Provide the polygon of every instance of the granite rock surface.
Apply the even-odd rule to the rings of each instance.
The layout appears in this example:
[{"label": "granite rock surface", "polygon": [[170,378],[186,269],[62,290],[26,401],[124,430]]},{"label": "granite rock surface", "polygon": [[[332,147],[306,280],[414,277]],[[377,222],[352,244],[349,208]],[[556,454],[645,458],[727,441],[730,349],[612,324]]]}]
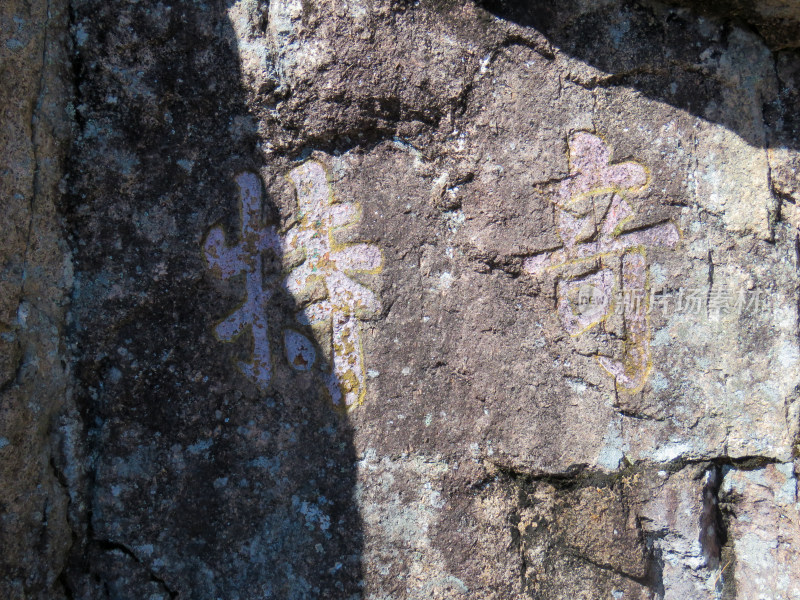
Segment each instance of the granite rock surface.
[{"label": "granite rock surface", "polygon": [[571,0],[567,2],[348,0],[208,0],[204,1],[10,0],[0,10],[3,135],[0,309],[0,471],[3,480],[0,573],[2,597],[34,599],[425,599],[429,598],[800,599],[798,477],[800,445],[800,211],[800,9],[785,1],[676,2]]}]

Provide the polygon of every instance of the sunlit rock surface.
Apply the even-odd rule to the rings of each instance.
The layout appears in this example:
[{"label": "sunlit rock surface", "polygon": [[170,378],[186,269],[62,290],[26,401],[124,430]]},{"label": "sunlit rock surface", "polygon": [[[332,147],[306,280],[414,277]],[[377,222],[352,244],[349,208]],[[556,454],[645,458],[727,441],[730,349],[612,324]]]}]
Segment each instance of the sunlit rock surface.
[{"label": "sunlit rock surface", "polygon": [[2,476],[0,591],[8,599],[294,599],[560,598],[800,599],[797,481],[800,434],[799,254],[800,14],[790,2],[571,2],[208,1],[9,1],[2,7],[2,278],[0,282],[0,472]]}]

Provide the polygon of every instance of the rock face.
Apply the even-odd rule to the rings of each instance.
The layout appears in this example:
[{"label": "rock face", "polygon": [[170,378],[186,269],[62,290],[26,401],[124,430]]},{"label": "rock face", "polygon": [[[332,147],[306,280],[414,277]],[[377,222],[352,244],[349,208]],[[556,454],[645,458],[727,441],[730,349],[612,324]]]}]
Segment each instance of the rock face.
[{"label": "rock face", "polygon": [[77,416],[69,393],[65,343],[65,310],[72,283],[72,267],[57,207],[60,195],[59,186],[70,136],[70,119],[65,109],[71,93],[67,3],[55,0],[48,3],[10,0],[0,7],[0,110],[2,114],[0,180],[2,211],[0,218],[0,478],[2,485],[0,528],[0,595],[5,598],[64,598],[60,581],[75,532],[80,531],[80,521],[73,519],[79,502],[76,488],[68,490],[82,467],[75,444]]},{"label": "rock face", "polygon": [[800,520],[797,485],[800,426],[799,256],[800,12],[789,3],[515,2],[206,1],[49,1],[4,6],[3,73],[4,198],[0,466],[3,474],[2,591],[10,598],[142,599],[359,598],[800,599]]}]

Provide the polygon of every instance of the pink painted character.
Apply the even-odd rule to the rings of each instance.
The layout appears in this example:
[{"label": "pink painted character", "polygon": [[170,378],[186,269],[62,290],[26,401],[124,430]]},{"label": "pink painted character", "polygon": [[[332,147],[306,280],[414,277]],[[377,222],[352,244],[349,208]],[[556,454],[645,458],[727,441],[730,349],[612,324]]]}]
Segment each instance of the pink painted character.
[{"label": "pink painted character", "polygon": [[[561,182],[553,199],[557,212],[557,226],[563,245],[560,249],[535,255],[524,260],[523,268],[529,275],[540,276],[547,272],[561,274],[571,268],[588,267],[609,257],[622,257],[621,296],[627,299],[643,297],[646,293],[647,269],[645,249],[649,247],[674,248],[680,239],[679,231],[673,223],[668,222],[629,232],[623,231],[624,225],[633,218],[634,212],[626,199],[627,193],[641,191],[648,182],[648,173],[645,167],[636,162],[610,163],[611,153],[604,141],[596,135],[586,132],[577,132],[569,138],[569,176]],[[604,266],[598,271],[580,278],[565,277],[558,285],[559,314],[566,330],[573,336],[579,335],[606,319],[612,313],[615,279],[612,269]],[[626,339],[622,362],[602,355],[599,363],[612,375],[621,390],[634,393],[642,388],[650,372],[649,324],[644,302],[625,301]]]},{"label": "pink painted character", "polygon": [[358,207],[354,204],[335,202],[326,171],[322,164],[314,160],[310,160],[290,171],[289,178],[296,188],[300,221],[284,237],[284,251],[286,255],[302,253],[302,262],[289,273],[284,282],[286,289],[296,298],[305,298],[313,288],[320,290],[319,294],[304,306],[298,314],[298,322],[326,331],[330,338],[318,340],[322,346],[327,346],[332,357],[332,369],[324,374],[325,382],[332,401],[337,408],[349,409],[363,402],[366,391],[366,372],[360,330],[360,318],[380,312],[380,303],[374,292],[349,276],[354,273],[379,271],[383,262],[378,246],[364,243],[344,244],[336,242],[337,231],[357,223],[360,218]]},{"label": "pink painted character", "polygon": [[244,172],[235,178],[239,188],[241,224],[239,244],[227,246],[223,229],[218,226],[210,230],[204,243],[204,254],[209,268],[215,271],[223,280],[245,273],[245,296],[241,305],[215,327],[214,332],[221,341],[232,342],[247,330],[251,331],[253,347],[250,361],[238,361],[238,368],[264,390],[271,378],[271,358],[268,338],[267,303],[272,295],[272,291],[264,288],[262,265],[264,250],[271,249],[277,252],[280,248],[279,237],[274,228],[262,225],[260,220],[262,193],[260,180],[255,173]]}]

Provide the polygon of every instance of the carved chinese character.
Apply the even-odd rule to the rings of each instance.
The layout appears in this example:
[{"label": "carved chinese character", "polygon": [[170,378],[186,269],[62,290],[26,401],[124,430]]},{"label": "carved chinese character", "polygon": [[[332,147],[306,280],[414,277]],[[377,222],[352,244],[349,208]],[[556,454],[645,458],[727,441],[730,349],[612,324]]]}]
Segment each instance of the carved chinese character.
[{"label": "carved chinese character", "polygon": [[[261,200],[261,182],[254,173],[241,173],[236,179],[240,192],[241,231],[237,245],[227,246],[222,227],[213,227],[204,242],[204,253],[209,267],[224,279],[245,274],[245,296],[241,305],[215,327],[215,333],[220,340],[230,343],[247,331],[251,331],[253,346],[250,361],[239,361],[238,368],[264,390],[271,378],[271,356],[268,338],[267,304],[274,292],[269,286],[282,279],[276,274],[272,281],[264,281],[263,253],[270,249],[290,266],[282,284],[301,307],[297,317],[300,324],[309,326],[317,335],[319,344],[331,363],[330,368],[322,368],[325,385],[335,406],[348,409],[362,402],[366,392],[366,375],[359,320],[380,312],[380,303],[373,292],[351,277],[358,273],[374,273],[380,271],[382,263],[381,251],[372,244],[342,244],[337,241],[340,230],[356,224],[360,217],[357,205],[335,202],[325,169],[319,161],[311,160],[290,171],[289,178],[296,188],[298,204],[298,223],[281,237],[274,227],[260,224]],[[300,332],[288,329],[284,333],[284,346],[288,363],[294,370],[307,371],[313,367],[317,359],[315,344]]]},{"label": "carved chinese character", "polygon": [[[644,166],[636,162],[610,163],[611,152],[601,138],[586,132],[578,132],[569,138],[569,176],[561,182],[552,200],[556,207],[557,226],[563,245],[560,249],[535,255],[526,259],[523,266],[527,273],[538,277],[549,271],[558,277],[558,311],[565,329],[573,336],[578,336],[607,319],[614,311],[614,288],[619,285],[623,306],[626,338],[621,362],[606,356],[598,356],[599,363],[615,378],[619,390],[636,393],[644,384],[651,368],[647,303],[647,275],[646,248],[659,246],[673,249],[680,238],[677,227],[671,223],[658,224],[647,228],[626,232],[624,226],[635,214],[627,199],[628,194],[643,189],[648,181],[648,173]],[[587,308],[574,301],[576,290],[583,289],[585,297],[587,286],[593,289],[594,301]],[[601,269],[583,277],[570,276],[569,271],[599,263]],[[610,264],[610,257],[621,258],[622,269],[618,285]]]},{"label": "carved chinese character", "polygon": [[235,177],[239,189],[241,226],[239,243],[233,246],[227,246],[223,229],[219,226],[211,229],[204,243],[204,253],[209,267],[225,280],[240,274],[245,274],[245,296],[241,305],[214,328],[215,334],[222,341],[230,343],[249,330],[252,336],[252,352],[250,361],[238,361],[238,368],[261,388],[266,388],[271,376],[271,358],[268,337],[268,327],[266,309],[272,292],[264,287],[262,262],[264,251],[269,248],[277,251],[281,245],[274,227],[264,226],[260,221],[262,192],[261,183],[257,175],[246,172]]},{"label": "carved chinese character", "polygon": [[380,302],[371,290],[351,278],[354,273],[378,272],[383,264],[379,247],[369,244],[342,244],[337,241],[337,232],[358,222],[360,218],[358,207],[353,204],[335,202],[325,169],[321,163],[311,160],[290,171],[289,177],[296,189],[300,222],[286,234],[283,250],[288,257],[301,253],[301,262],[289,274],[285,281],[286,289],[304,305],[298,316],[299,321],[319,331],[318,341],[323,350],[329,350],[333,367],[326,375],[326,385],[335,406],[348,409],[362,402],[366,391],[366,375],[360,329],[360,319],[380,312]]}]

